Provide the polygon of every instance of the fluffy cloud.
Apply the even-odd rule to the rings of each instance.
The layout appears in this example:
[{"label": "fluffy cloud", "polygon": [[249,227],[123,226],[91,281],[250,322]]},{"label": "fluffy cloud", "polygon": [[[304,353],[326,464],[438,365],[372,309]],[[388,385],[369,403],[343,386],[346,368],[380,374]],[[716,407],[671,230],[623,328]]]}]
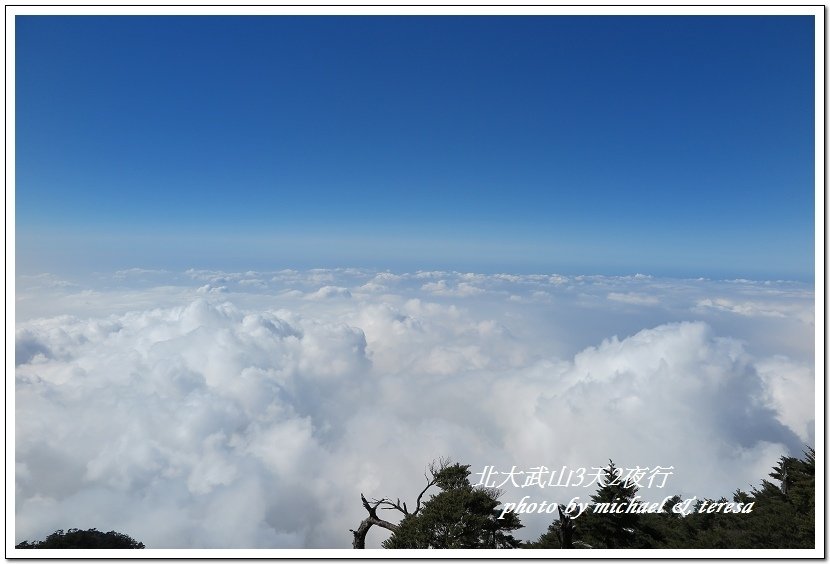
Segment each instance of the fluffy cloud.
[{"label": "fluffy cloud", "polygon": [[660,302],[656,297],[648,295],[635,293],[624,293],[610,292],[607,297],[610,300],[637,305],[655,305]]},{"label": "fluffy cloud", "polygon": [[332,286],[323,286],[314,292],[307,295],[305,299],[318,300],[323,300],[333,298],[351,298],[351,294],[347,288]]},{"label": "fluffy cloud", "polygon": [[441,296],[449,296],[464,297],[478,295],[484,293],[483,289],[479,288],[468,282],[460,282],[454,287],[450,287],[444,279],[437,281],[424,284],[421,289],[430,293]]},{"label": "fluffy cloud", "polygon": [[[777,457],[814,441],[813,295],[809,287],[795,283],[658,279],[641,275],[626,277],[452,273],[444,272],[392,273],[342,269],[235,273],[196,270],[178,274],[125,271],[91,289],[78,282],[55,284],[50,276],[18,281],[16,352],[15,499],[17,540],[39,538],[58,528],[81,527],[124,531],[152,547],[260,548],[349,547],[351,529],[364,517],[358,495],[410,498],[419,491],[424,467],[436,457],[449,456],[474,468],[597,467],[612,457],[620,466],[675,466],[666,490],[646,493],[721,496],[758,481]],[[505,501],[529,494],[552,502],[590,494],[593,490],[528,491],[505,486]],[[550,517],[528,517],[520,536],[533,539],[547,526]],[[128,281],[162,275],[157,285]],[[751,309],[723,305],[752,303]]]}]

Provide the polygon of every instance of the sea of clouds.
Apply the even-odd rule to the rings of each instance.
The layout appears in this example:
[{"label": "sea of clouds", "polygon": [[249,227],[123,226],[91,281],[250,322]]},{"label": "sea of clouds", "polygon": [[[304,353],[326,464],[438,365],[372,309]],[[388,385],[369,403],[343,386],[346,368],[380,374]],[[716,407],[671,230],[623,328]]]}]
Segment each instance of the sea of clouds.
[{"label": "sea of clouds", "polygon": [[[16,282],[15,419],[15,541],[41,539],[56,529],[91,528],[124,532],[153,548],[346,548],[365,513],[359,496],[400,498],[411,506],[423,484],[426,465],[447,456],[479,472],[488,464],[500,470],[603,466],[611,458],[621,467],[674,466],[665,488],[641,490],[645,498],[660,499],[667,495],[730,497],[734,489],[757,485],[781,454],[797,455],[815,440],[814,296],[812,284],[778,281],[660,279],[642,275],[622,277],[428,272],[396,273],[349,269],[233,273],[195,270],[172,272],[133,269],[78,282],[47,275],[19,276]],[[565,501],[578,494],[584,501],[595,489],[506,487],[502,500]],[[553,518],[524,515],[520,539],[536,539]],[[389,533],[375,527],[367,543],[376,547]]]}]

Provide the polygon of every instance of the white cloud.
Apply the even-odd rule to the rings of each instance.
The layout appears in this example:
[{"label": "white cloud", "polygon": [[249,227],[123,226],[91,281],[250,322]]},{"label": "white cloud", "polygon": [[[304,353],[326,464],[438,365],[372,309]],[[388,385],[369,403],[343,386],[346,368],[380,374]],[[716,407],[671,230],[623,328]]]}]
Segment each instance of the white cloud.
[{"label": "white cloud", "polygon": [[783,356],[773,356],[762,360],[757,363],[758,373],[764,383],[764,390],[767,395],[768,404],[776,410],[778,420],[796,433],[802,441],[813,445],[815,438],[815,414],[809,403],[814,398],[815,390],[814,370],[811,365],[805,362],[797,362]]},{"label": "white cloud", "polygon": [[[777,456],[814,440],[814,380],[810,289],[796,284],[670,280],[647,277],[567,277],[556,275],[437,273],[392,274],[342,269],[259,273],[190,271],[163,286],[135,289],[99,288],[84,294],[62,286],[22,288],[40,296],[37,305],[19,301],[16,340],[16,540],[41,538],[58,528],[81,527],[123,531],[153,547],[349,547],[351,529],[364,517],[358,495],[410,498],[419,491],[425,464],[442,455],[474,466],[602,466],[610,457],[623,466],[675,465],[666,494],[721,496],[758,481]],[[699,306],[712,295],[781,315],[748,318],[743,310]],[[526,518],[522,538],[538,537],[550,519]],[[536,491],[538,499],[563,500],[565,491]],[[270,281],[268,293],[244,280]],[[506,487],[505,498],[520,497],[521,491]]]},{"label": "white cloud", "polygon": [[484,290],[468,282],[463,281],[458,283],[455,287],[450,287],[444,279],[434,282],[424,284],[421,288],[423,291],[440,296],[466,297],[478,295],[484,293]]},{"label": "white cloud", "polygon": [[256,278],[247,278],[239,281],[239,285],[260,289],[266,289],[268,286],[266,282],[260,279]]},{"label": "white cloud", "polygon": [[200,286],[196,291],[201,294],[219,294],[228,292],[227,286],[213,286],[211,284],[207,284]]},{"label": "white cloud", "polygon": [[323,286],[316,291],[307,295],[305,299],[318,300],[322,300],[334,298],[351,298],[351,293],[347,288],[334,286]]},{"label": "white cloud", "polygon": [[803,302],[789,303],[779,303],[774,301],[738,300],[727,298],[705,298],[697,302],[698,308],[708,308],[749,317],[760,317],[795,318],[811,323],[814,317],[811,305]]},{"label": "white cloud", "polygon": [[636,305],[655,305],[659,303],[659,299],[655,296],[632,292],[624,293],[610,292],[607,297],[609,300]]}]

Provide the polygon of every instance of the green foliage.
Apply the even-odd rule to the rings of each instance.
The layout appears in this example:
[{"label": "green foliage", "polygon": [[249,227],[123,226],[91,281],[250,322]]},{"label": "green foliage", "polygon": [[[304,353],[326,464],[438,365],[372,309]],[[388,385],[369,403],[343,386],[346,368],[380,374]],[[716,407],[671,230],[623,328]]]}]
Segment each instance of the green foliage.
[{"label": "green foliage", "polygon": [[[622,478],[612,460],[605,469],[597,492],[591,496],[591,509],[573,521],[575,528],[573,538],[574,548],[650,548],[659,544],[667,536],[659,522],[649,518],[649,514],[606,512],[608,513],[594,512],[593,508],[605,503],[610,508],[623,505],[637,507],[639,503],[634,499],[638,491],[638,487]],[[561,532],[563,524],[561,519],[557,519],[537,541],[528,544],[528,548],[564,548]]]},{"label": "green foliage", "polygon": [[[595,548],[624,548],[641,547],[636,534],[639,517],[637,513],[596,513],[589,511],[578,522],[579,535],[580,540]],[[609,466],[605,468],[601,486],[591,498],[592,506],[599,504],[632,504],[638,488],[620,477],[613,461],[609,461]]]},{"label": "green foliage", "polygon": [[814,548],[815,538],[815,453],[813,449],[808,449],[803,459],[782,456],[769,475],[776,483],[763,479],[759,488],[755,488],[749,493],[738,490],[733,496],[734,501],[754,503],[753,512],[748,514],[692,513],[688,518],[690,532],[688,545],[693,548]]},{"label": "green foliage", "polygon": [[[717,511],[704,511],[713,503],[727,503],[727,498],[698,500],[690,514],[685,516],[671,512],[671,508],[682,499],[676,496],[667,501],[661,513],[602,514],[589,510],[575,521],[574,543],[575,548],[779,548],[815,548],[815,451],[810,447],[801,459],[783,456],[768,476],[778,483],[763,479],[759,488],[753,488],[751,492],[737,490],[732,497],[733,502],[753,505],[751,513],[728,513]],[[608,483],[614,468],[612,462],[600,487],[592,498],[592,503],[631,503],[637,491],[635,487],[622,483]],[[538,540],[524,545],[530,548],[562,548],[559,538],[560,520],[555,520]]]},{"label": "green foliage", "polygon": [[452,464],[435,473],[435,483],[442,491],[430,497],[416,514],[408,515],[399,523],[398,528],[383,544],[383,548],[517,548],[521,543],[509,533],[522,527],[518,516],[513,513],[506,513],[503,519],[498,519],[498,490],[474,487],[469,482],[469,465]]},{"label": "green foliage", "polygon": [[[589,510],[575,521],[576,528],[574,536],[577,546],[614,549],[623,548],[650,548],[659,543],[664,536],[656,526],[642,515],[634,512],[617,513],[613,511],[602,513]],[[622,477],[612,460],[605,469],[600,486],[595,494],[591,496],[592,509],[602,503],[611,508],[622,505],[636,507],[640,504],[635,499],[639,488]]]},{"label": "green foliage", "polygon": [[146,548],[143,544],[122,533],[111,531],[104,533],[93,528],[88,530],[70,529],[68,531],[58,530],[48,536],[45,540],[32,542],[24,541],[16,545],[16,549],[141,549]]}]

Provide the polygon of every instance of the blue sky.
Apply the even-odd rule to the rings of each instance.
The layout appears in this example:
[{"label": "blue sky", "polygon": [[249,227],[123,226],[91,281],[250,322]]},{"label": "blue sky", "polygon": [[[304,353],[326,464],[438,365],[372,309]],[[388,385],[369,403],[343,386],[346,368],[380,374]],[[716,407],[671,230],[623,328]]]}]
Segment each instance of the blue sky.
[{"label": "blue sky", "polygon": [[813,18],[804,17],[16,17],[16,263],[21,272],[143,267],[252,268],[363,266],[394,269],[445,268],[478,271],[628,273],[813,279],[814,271],[814,101]]}]

